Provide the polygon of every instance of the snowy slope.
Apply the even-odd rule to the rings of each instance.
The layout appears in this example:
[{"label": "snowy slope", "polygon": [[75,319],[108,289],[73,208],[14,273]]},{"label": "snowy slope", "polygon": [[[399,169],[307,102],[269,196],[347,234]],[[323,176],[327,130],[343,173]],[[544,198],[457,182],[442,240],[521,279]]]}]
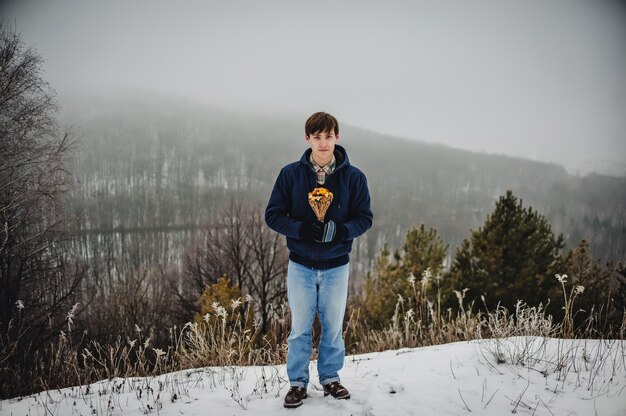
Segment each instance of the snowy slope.
[{"label": "snowy slope", "polygon": [[21,399],[0,401],[0,415],[145,415],[296,415],[466,415],[506,415],[512,412],[527,415],[626,415],[626,341],[570,340],[518,337],[501,340],[483,340],[346,357],[345,367],[341,372],[342,381],[351,392],[353,398],[343,401],[324,396],[316,377],[315,362],[310,363],[312,381],[305,404],[297,409],[283,409],[282,404],[288,385],[285,366],[209,368],[182,371],[157,377],[107,380],[85,386],[45,392]]}]

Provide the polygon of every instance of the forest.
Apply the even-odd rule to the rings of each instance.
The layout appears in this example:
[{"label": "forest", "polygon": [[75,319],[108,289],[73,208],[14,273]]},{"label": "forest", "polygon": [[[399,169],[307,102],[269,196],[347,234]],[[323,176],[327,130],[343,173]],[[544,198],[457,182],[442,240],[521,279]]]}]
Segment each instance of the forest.
[{"label": "forest", "polygon": [[[166,240],[168,264],[177,264],[187,233],[202,227],[214,211],[232,199],[250,201],[263,209],[279,168],[298,159],[306,148],[300,120],[271,120],[252,115],[236,114],[179,100],[152,97],[82,98],[64,106],[64,119],[80,128],[81,145],[72,168],[75,183],[68,200],[68,208],[79,216],[78,233],[85,235],[84,239],[105,238],[117,248],[103,250],[109,252],[119,250],[120,238],[106,235],[122,232],[127,236],[152,238],[154,232]],[[619,258],[626,250],[626,179],[598,175],[572,176],[561,166],[505,156],[472,152],[382,135],[349,126],[342,126],[340,142],[348,149],[351,162],[367,174],[375,217],[374,226],[356,245],[353,258],[357,272],[367,271],[383,243],[398,245],[409,226],[423,224],[436,228],[450,246],[448,265],[459,243],[485,220],[498,196],[509,190],[543,214],[558,232],[563,233],[567,248],[575,248],[583,237],[589,242],[593,255],[606,260]],[[166,253],[155,254],[164,265]]]}]

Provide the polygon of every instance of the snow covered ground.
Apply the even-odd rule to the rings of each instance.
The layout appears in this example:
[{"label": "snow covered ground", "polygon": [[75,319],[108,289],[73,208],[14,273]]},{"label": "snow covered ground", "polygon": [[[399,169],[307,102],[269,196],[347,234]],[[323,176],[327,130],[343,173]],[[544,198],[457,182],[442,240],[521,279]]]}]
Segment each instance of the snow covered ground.
[{"label": "snow covered ground", "polygon": [[298,409],[285,409],[282,405],[288,384],[285,366],[210,368],[180,371],[156,377],[106,380],[86,386],[49,391],[20,399],[0,401],[0,415],[282,415],[462,415],[471,414],[499,416],[514,413],[525,415],[626,415],[626,341],[569,340],[523,337],[515,337],[501,340],[483,340],[412,349],[406,349],[346,357],[344,369],[340,373],[343,383],[351,391],[352,399],[341,401],[324,396],[316,377],[315,362],[311,363],[311,382],[308,397]]}]

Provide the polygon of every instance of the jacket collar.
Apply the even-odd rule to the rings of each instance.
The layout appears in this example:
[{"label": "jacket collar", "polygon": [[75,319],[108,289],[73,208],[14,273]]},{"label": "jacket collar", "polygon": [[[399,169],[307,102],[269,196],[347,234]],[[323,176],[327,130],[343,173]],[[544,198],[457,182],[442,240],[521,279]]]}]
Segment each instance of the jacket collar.
[{"label": "jacket collar", "polygon": [[[348,156],[346,151],[344,147],[340,145],[335,145],[334,154],[336,162],[335,172],[342,168],[350,165]],[[309,166],[309,160],[312,152],[312,148],[308,148],[303,154],[299,162]]]}]

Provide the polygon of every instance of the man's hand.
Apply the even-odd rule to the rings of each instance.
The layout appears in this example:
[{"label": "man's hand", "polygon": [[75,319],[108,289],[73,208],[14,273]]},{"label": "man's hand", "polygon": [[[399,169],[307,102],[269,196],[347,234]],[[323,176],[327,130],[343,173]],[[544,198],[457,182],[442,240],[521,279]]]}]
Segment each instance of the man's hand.
[{"label": "man's hand", "polygon": [[347,228],[342,224],[335,223],[332,219],[326,222],[315,221],[311,223],[304,223],[300,231],[300,235],[302,239],[324,243],[335,241],[342,241],[346,239],[347,235]]}]

